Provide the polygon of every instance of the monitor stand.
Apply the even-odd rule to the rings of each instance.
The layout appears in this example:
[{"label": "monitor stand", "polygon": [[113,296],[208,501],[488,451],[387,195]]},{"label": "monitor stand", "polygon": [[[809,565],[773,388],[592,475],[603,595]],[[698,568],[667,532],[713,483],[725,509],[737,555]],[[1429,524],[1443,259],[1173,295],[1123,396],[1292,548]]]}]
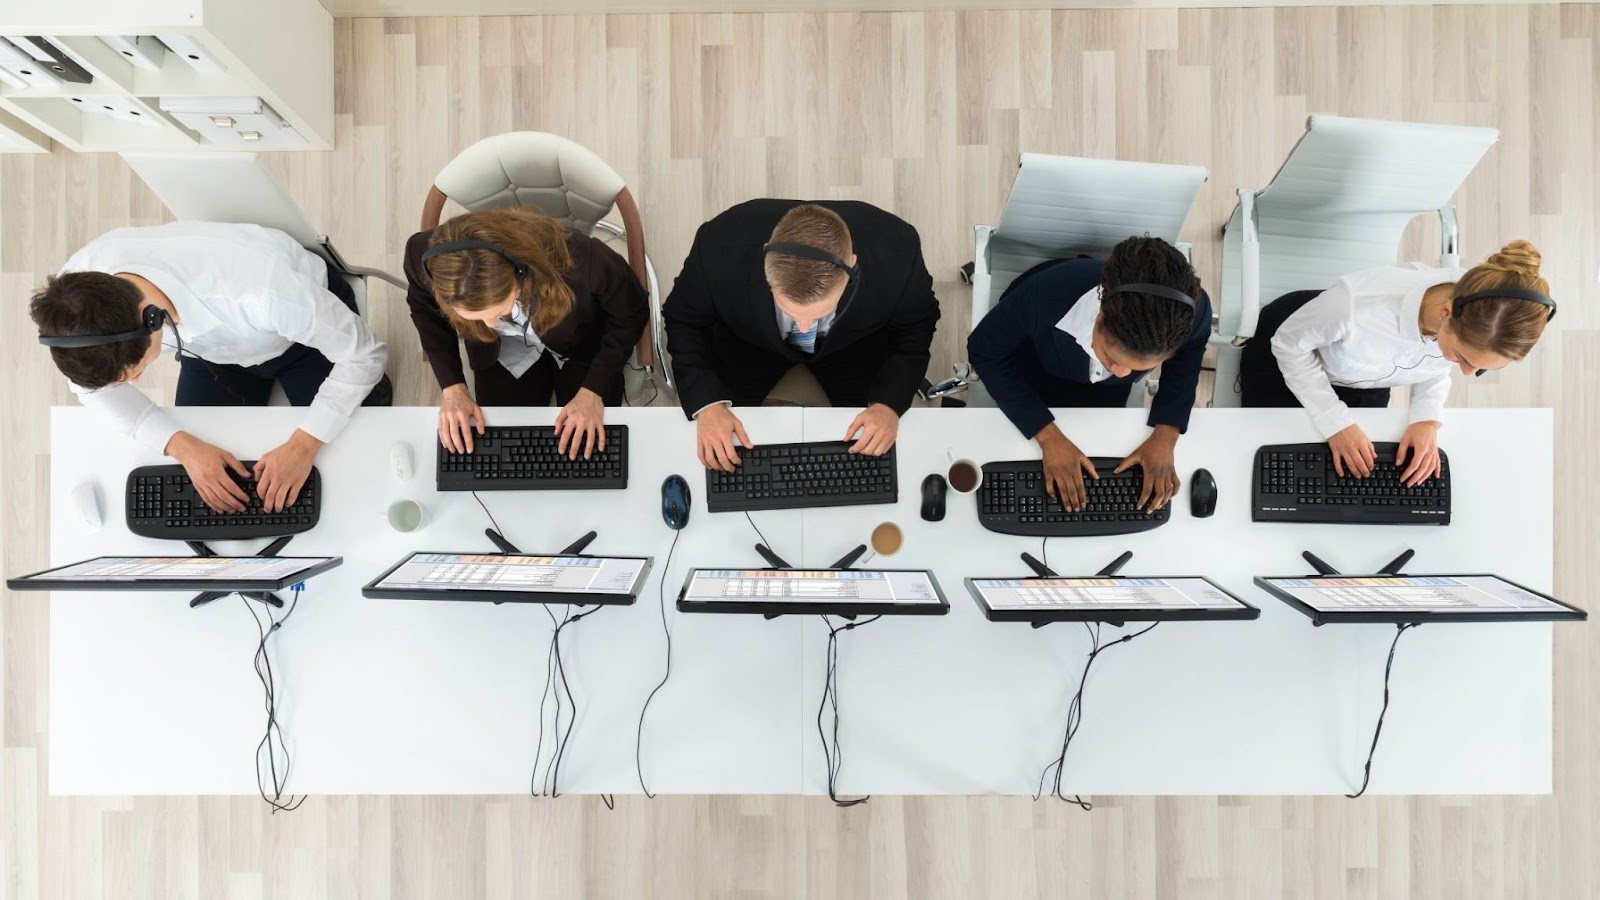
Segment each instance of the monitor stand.
[{"label": "monitor stand", "polygon": [[[771,570],[793,570],[794,568],[764,544],[758,542],[754,548],[769,564]],[[839,570],[851,568],[869,548],[864,544],[860,544],[827,568]],[[779,617],[784,613],[765,613],[762,618],[769,620]],[[854,614],[836,613],[842,618],[853,621],[858,617]]]},{"label": "monitor stand", "polygon": [[[1033,570],[1038,577],[1047,578],[1060,577],[1058,574],[1027,552],[1022,552],[1020,556],[1023,562]],[[1106,566],[1096,572],[1096,577],[1108,577],[1117,574],[1133,555],[1132,551],[1125,551]],[[1054,622],[1048,621],[1036,621],[1029,623],[1033,629],[1039,629]],[[1125,623],[1121,621],[1107,619],[1102,621],[1114,627],[1122,627]]]},{"label": "monitor stand", "polygon": [[[189,607],[195,608],[236,593],[247,599],[255,600],[279,608],[284,607],[284,601],[273,592],[225,592],[209,591],[198,594],[190,600]],[[293,535],[286,535],[275,539],[254,555],[258,557],[277,557],[279,553],[292,539]],[[211,557],[219,555],[202,541],[184,541],[197,557]]]},{"label": "monitor stand", "polygon": [[[510,542],[494,528],[485,528],[485,536],[505,555],[522,555],[522,551]],[[555,555],[572,556],[583,556],[582,551],[588,547],[597,537],[597,532],[592,530],[559,551]],[[493,604],[499,605],[507,601],[494,599]]]}]

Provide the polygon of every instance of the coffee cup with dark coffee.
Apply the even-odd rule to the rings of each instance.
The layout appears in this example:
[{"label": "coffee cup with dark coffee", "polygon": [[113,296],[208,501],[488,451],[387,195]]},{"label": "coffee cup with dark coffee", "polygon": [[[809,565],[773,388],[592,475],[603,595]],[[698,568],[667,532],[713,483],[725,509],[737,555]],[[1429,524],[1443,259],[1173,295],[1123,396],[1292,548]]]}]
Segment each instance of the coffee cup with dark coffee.
[{"label": "coffee cup with dark coffee", "polygon": [[964,458],[956,458],[952,449],[946,452],[950,462],[946,478],[950,488],[961,494],[971,494],[978,490],[982,482],[982,470],[974,461]]}]

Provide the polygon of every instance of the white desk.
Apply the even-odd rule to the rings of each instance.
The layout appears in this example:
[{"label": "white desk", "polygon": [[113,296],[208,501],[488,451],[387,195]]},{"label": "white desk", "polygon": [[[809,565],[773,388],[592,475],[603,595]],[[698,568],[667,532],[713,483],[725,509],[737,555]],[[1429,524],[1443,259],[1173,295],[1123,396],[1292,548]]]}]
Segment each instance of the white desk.
[{"label": "white desk", "polygon": [[[1179,502],[1169,525],[1141,536],[1050,541],[1050,563],[1063,572],[1093,571],[1124,549],[1136,550],[1128,574],[1208,574],[1263,610],[1259,622],[1169,624],[1097,661],[1068,767],[1068,788],[1093,793],[1338,793],[1352,786],[1376,712],[1389,626],[1313,626],[1249,585],[1250,575],[1303,573],[1302,548],[1350,571],[1375,568],[1408,545],[1419,550],[1411,571],[1441,571],[1457,559],[1546,590],[1550,581],[1550,470],[1528,472],[1529,489],[1509,497],[1490,492],[1494,459],[1550,457],[1549,412],[1453,410],[1444,436],[1456,475],[1455,524],[1447,528],[1345,528],[1249,524],[1247,483],[1255,445],[1314,438],[1298,411],[1199,411],[1178,453],[1182,473],[1207,465],[1222,486],[1218,516],[1198,523]],[[319,458],[327,495],[322,522],[284,552],[343,555],[345,566],[311,580],[294,617],[273,640],[284,728],[296,757],[290,790],[319,793],[516,793],[528,790],[550,624],[540,607],[362,599],[358,588],[412,549],[487,550],[484,516],[469,494],[436,494],[431,475],[432,409],[366,410]],[[907,529],[907,547],[882,565],[934,568],[953,606],[948,617],[882,621],[842,637],[844,793],[1024,793],[1059,745],[1062,716],[1087,645],[1081,627],[986,623],[961,584],[963,576],[1023,573],[1017,554],[1040,541],[987,533],[972,519],[972,500],[952,493],[946,522],[925,523],[916,514],[922,475],[943,468],[946,445],[978,460],[1026,457],[1031,450],[995,410],[913,411],[902,424],[899,506],[756,513],[757,524],[793,565],[827,565],[887,518]],[[252,752],[263,726],[260,689],[250,668],[255,628],[234,598],[191,611],[178,594],[58,594],[51,602],[51,792],[65,794],[253,794]],[[636,606],[602,610],[563,634],[580,714],[561,774],[564,792],[637,792],[633,758],[638,709],[660,675],[664,649],[654,592],[673,534],[659,521],[659,482],[674,471],[689,479],[696,505],[665,582],[672,599],[690,565],[760,564],[743,514],[706,514],[690,426],[676,410],[616,410],[632,430],[629,492],[482,494],[509,537],[525,550],[554,551],[590,528],[601,532],[590,552],[655,556],[651,587]],[[651,706],[644,762],[652,790],[683,793],[820,793],[826,790],[815,725],[825,633],[817,620],[668,613],[674,636],[673,677]],[[1374,771],[1373,792],[1538,793],[1550,791],[1550,626],[1434,626],[1406,635],[1396,660],[1394,697]],[[52,562],[103,554],[172,552],[172,544],[135,538],[122,529],[121,483],[128,468],[161,460],[130,445],[105,440],[84,409],[53,410]],[[177,410],[197,432],[248,458],[271,447],[297,418],[296,410]],[[845,411],[740,410],[757,442],[836,439],[849,417]],[[1074,436],[1091,452],[1108,456],[1132,447],[1143,430],[1136,411],[1074,411]],[[71,526],[63,501],[75,483],[99,480],[110,525],[96,536]],[[392,535],[377,513],[399,496],[421,499],[432,518],[417,536]],[[386,474],[389,446],[403,437],[418,451],[418,477],[402,485]],[[555,410],[496,411],[495,423],[550,423]],[[1381,410],[1363,422],[1398,422]]]},{"label": "white desk", "polygon": [[[1522,468],[1523,489],[1509,495],[1495,488],[1502,459],[1550,460],[1552,418],[1548,410],[1451,410],[1441,441],[1452,462],[1454,515],[1450,527],[1361,527],[1250,523],[1250,474],[1256,446],[1318,439],[1299,410],[1197,410],[1176,456],[1185,485],[1167,525],[1138,535],[1049,540],[1049,564],[1063,575],[1091,575],[1126,549],[1135,551],[1123,575],[1206,575],[1262,611],[1256,622],[1171,622],[1098,658],[1086,688],[1082,724],[1068,755],[1066,791],[1099,794],[1336,794],[1356,787],[1380,705],[1383,663],[1395,630],[1391,625],[1311,625],[1308,619],[1253,586],[1252,576],[1309,574],[1299,552],[1308,549],[1347,573],[1371,573],[1410,546],[1418,552],[1407,572],[1489,571],[1546,591],[1551,581],[1551,465]],[[963,584],[963,577],[1029,575],[1018,553],[1040,554],[1041,539],[998,535],[977,525],[974,498],[951,493],[946,521],[930,524],[919,517],[920,480],[948,468],[946,450],[979,461],[1036,458],[1038,452],[995,410],[911,410],[899,435],[900,501],[896,507],[810,510],[805,519],[809,564],[843,553],[841,532],[859,544],[876,522],[891,518],[906,530],[905,549],[873,565],[933,569],[953,606],[948,617],[885,619],[841,637],[842,738],[847,752],[840,793],[929,794],[1032,793],[1044,765],[1059,754],[1066,709],[1090,646],[1083,625],[1062,623],[1041,628],[986,621]],[[1548,793],[1551,788],[1551,625],[1437,624],[1405,634],[1395,659],[1390,706],[1369,789],[1372,793]],[[1142,410],[1069,410],[1059,414],[1070,437],[1092,456],[1123,456],[1147,434]],[[814,717],[822,692],[825,631],[815,618],[805,632],[805,705]],[[1207,521],[1190,517],[1186,484],[1199,466],[1210,469],[1220,486],[1217,513]],[[1405,421],[1398,411],[1358,411],[1358,419],[1374,440],[1397,439]],[[806,439],[836,438],[850,419],[842,409],[806,412]],[[814,731],[805,749],[807,791],[825,790],[823,759]]]}]

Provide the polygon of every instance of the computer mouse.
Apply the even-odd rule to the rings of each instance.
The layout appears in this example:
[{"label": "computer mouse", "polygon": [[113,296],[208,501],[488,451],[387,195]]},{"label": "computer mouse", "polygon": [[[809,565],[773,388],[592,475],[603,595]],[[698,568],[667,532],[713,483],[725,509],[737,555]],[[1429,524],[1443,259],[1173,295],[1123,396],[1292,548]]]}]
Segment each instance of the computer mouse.
[{"label": "computer mouse", "polygon": [[401,481],[408,481],[413,477],[414,471],[413,453],[409,444],[404,442],[397,442],[391,448],[390,458],[391,470],[395,478]]},{"label": "computer mouse", "polygon": [[104,524],[103,507],[96,484],[90,480],[79,484],[71,491],[71,502],[73,521],[83,533],[93,533],[99,531]]},{"label": "computer mouse", "polygon": [[662,516],[668,527],[674,530],[681,530],[686,526],[689,520],[692,500],[689,485],[682,476],[674,474],[667,477],[662,484]]},{"label": "computer mouse", "polygon": [[1207,469],[1199,468],[1192,474],[1190,484],[1190,505],[1192,517],[1201,518],[1209,517],[1215,512],[1218,496],[1217,485],[1214,477]]},{"label": "computer mouse", "polygon": [[927,521],[942,521],[945,516],[946,506],[947,483],[945,478],[939,474],[935,473],[927,476],[923,481],[921,487],[921,517]]}]

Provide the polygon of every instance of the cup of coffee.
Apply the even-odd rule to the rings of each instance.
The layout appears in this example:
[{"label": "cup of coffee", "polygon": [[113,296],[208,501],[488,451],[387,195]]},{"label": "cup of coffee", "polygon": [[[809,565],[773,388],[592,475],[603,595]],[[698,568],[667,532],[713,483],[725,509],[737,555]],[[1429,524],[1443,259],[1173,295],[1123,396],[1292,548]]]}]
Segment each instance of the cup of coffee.
[{"label": "cup of coffee", "polygon": [[970,494],[978,490],[982,482],[982,470],[974,461],[964,458],[956,458],[952,448],[946,452],[950,463],[946,478],[950,488],[961,494]]},{"label": "cup of coffee", "polygon": [[904,544],[904,535],[902,529],[893,522],[885,521],[876,526],[871,532],[868,543],[869,552],[864,555],[860,562],[866,562],[877,556],[891,556],[898,552]]},{"label": "cup of coffee", "polygon": [[425,508],[415,500],[402,499],[393,502],[383,514],[393,530],[400,533],[411,533],[421,528],[426,520]]}]

